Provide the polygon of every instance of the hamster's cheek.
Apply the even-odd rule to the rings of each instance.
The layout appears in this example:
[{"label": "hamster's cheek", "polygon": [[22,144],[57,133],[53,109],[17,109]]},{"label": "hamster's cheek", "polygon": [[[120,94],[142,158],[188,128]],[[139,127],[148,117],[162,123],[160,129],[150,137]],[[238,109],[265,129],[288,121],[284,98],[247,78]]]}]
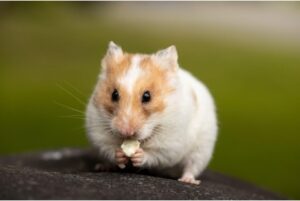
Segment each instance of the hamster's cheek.
[{"label": "hamster's cheek", "polygon": [[138,138],[139,140],[143,140],[148,138],[152,135],[153,129],[155,125],[154,123],[150,123],[150,122],[148,123],[146,122],[139,131],[138,134]]}]

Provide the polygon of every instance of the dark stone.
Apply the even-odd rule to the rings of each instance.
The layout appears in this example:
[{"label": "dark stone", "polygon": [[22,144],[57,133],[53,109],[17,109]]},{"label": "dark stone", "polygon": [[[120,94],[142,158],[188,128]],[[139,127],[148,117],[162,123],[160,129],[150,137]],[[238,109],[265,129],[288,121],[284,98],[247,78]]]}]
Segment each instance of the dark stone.
[{"label": "dark stone", "polygon": [[99,160],[94,150],[70,149],[59,150],[0,157],[0,199],[283,199],[273,193],[263,190],[252,185],[218,173],[207,170],[200,178],[202,182],[199,186],[184,184],[173,179],[154,176],[149,174],[145,171],[139,171],[135,169],[127,169],[123,171],[107,172],[97,172],[93,170]]}]

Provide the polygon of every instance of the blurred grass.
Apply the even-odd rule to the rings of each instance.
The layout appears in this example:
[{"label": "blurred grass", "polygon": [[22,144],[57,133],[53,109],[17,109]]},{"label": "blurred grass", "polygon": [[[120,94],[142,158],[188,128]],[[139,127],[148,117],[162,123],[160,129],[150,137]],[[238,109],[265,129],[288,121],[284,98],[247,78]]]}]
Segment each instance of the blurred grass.
[{"label": "blurred grass", "polygon": [[[55,101],[84,111],[85,106],[80,104],[58,86],[62,86],[73,92],[83,100],[87,100],[94,86],[99,70],[100,59],[104,55],[108,41],[113,40],[130,52],[152,52],[172,44],[178,46],[180,65],[191,71],[208,85],[216,100],[220,124],[220,133],[215,154],[209,168],[244,179],[292,198],[300,199],[299,185],[300,167],[299,125],[300,48],[291,50],[279,46],[276,48],[259,43],[249,46],[222,35],[212,34],[205,32],[191,35],[192,29],[177,30],[150,24],[152,26],[121,23],[115,19],[107,18],[109,3],[90,4],[54,2],[32,3],[0,3],[0,123],[0,154],[6,154],[41,149],[47,149],[68,146],[87,147],[88,143],[85,135],[83,119],[64,118],[64,116],[78,113],[58,106]],[[82,92],[80,95],[73,87]]]}]

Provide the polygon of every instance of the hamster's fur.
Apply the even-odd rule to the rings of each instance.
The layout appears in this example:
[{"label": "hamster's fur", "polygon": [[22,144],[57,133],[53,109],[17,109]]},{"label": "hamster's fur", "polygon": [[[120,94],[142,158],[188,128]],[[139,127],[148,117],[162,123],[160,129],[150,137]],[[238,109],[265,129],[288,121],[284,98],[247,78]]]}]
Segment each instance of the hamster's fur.
[{"label": "hamster's fur", "polygon": [[[137,167],[146,168],[163,174],[177,177],[179,181],[196,184],[201,182],[197,178],[207,166],[212,156],[213,151],[217,136],[217,122],[214,101],[205,85],[185,70],[179,67],[177,59],[178,57],[175,45],[152,54],[131,54],[123,52],[122,48],[110,41],[106,54],[101,63],[102,69],[97,83],[86,110],[86,122],[87,134],[92,144],[98,148],[99,154],[112,164],[126,164],[130,161]],[[124,138],[133,138],[141,141],[141,147],[132,158],[126,158],[119,148]]]}]

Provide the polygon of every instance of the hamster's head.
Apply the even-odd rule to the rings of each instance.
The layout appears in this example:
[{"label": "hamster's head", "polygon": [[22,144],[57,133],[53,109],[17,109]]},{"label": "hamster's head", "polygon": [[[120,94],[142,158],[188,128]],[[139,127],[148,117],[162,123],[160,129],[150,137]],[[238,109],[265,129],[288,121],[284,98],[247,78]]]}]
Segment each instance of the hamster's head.
[{"label": "hamster's head", "polygon": [[105,125],[106,129],[122,138],[134,138],[140,140],[145,140],[151,137],[161,125],[160,119],[166,111],[169,98],[176,88],[176,83],[178,66],[177,59],[177,52],[174,45],[168,48],[149,55],[143,54],[130,54],[125,52],[118,46],[114,43],[110,41],[106,55],[102,60],[102,69],[100,74],[98,83],[93,96],[93,103],[99,112],[99,115],[105,116]]}]

